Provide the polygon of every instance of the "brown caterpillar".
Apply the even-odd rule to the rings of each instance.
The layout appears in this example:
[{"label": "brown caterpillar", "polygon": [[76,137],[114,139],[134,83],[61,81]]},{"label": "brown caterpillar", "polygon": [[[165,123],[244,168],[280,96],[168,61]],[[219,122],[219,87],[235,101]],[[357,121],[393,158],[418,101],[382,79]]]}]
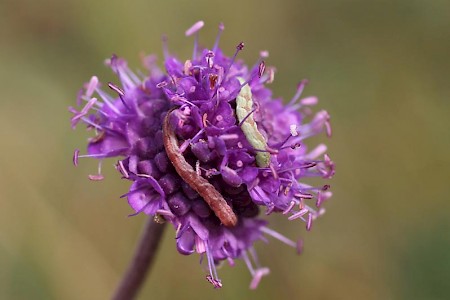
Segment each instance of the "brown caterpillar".
[{"label": "brown caterpillar", "polygon": [[170,124],[169,119],[171,113],[174,109],[168,111],[163,123],[163,140],[166,152],[168,157],[176,171],[183,180],[202,197],[222,223],[227,227],[231,227],[237,225],[237,217],[231,208],[223,197],[206,179],[199,175],[197,173],[194,169],[185,159],[180,150],[176,136],[174,131]]}]

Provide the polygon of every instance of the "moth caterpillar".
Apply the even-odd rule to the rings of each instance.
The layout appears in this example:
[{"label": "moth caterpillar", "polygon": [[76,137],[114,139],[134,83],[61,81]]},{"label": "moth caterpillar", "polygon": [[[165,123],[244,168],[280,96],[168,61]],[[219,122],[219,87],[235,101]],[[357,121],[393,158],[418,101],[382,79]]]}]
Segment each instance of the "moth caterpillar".
[{"label": "moth caterpillar", "polygon": [[[264,137],[258,129],[252,113],[253,107],[253,102],[252,95],[250,87],[247,82],[241,89],[236,98],[236,114],[242,130],[247,140],[251,145],[254,149],[266,151],[267,147],[267,143]],[[269,166],[270,160],[270,153],[266,152],[258,151],[256,154],[256,162],[259,167],[265,167]],[[241,84],[245,82],[243,78],[238,78]]]}]

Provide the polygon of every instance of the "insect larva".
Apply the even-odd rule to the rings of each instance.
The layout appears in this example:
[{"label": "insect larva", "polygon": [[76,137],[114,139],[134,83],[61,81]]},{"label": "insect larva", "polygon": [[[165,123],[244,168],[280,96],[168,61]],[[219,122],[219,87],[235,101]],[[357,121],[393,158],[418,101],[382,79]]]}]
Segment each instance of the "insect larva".
[{"label": "insect larva", "polygon": [[163,127],[163,139],[166,152],[169,159],[177,172],[184,181],[202,197],[222,223],[229,227],[237,225],[237,218],[231,207],[228,204],[221,194],[204,178],[198,174],[194,169],[185,159],[178,145],[178,142],[173,129],[170,124],[169,118],[171,113],[174,109],[171,109],[167,114],[164,120]]},{"label": "insect larva", "polygon": [[[245,84],[241,89],[239,93],[236,98],[236,112],[238,119],[241,124],[241,128],[247,140],[251,145],[254,148],[258,150],[267,150],[267,143],[264,137],[258,129],[256,123],[253,118],[252,112],[253,106],[253,102],[251,90],[249,85]],[[258,151],[256,154],[256,162],[259,167],[267,167],[270,162],[270,153]],[[238,78],[242,85],[245,82],[242,78]]]}]

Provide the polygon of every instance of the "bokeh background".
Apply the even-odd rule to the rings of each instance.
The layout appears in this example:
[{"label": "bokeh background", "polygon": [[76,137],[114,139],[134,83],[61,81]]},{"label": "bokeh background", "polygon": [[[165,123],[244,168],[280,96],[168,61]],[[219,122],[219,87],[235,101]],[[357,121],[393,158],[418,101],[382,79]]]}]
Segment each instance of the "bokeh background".
[{"label": "bokeh background", "polygon": [[[139,299],[450,299],[450,206],[449,202],[450,133],[450,2],[442,0],[364,1],[339,0],[291,1],[180,1],[0,0],[0,299],[108,299],[129,262],[146,216],[126,217],[131,211],[125,200],[117,198],[127,190],[129,182],[121,181],[110,163],[104,165],[105,181],[90,182],[86,176],[97,168],[94,161],[82,160],[78,169],[71,166],[72,149],[84,146],[88,135],[80,128],[74,131],[70,128],[68,106],[74,104],[78,90],[94,73],[103,81],[116,81],[102,61],[113,53],[128,59],[132,68],[139,69],[139,52],[155,53],[162,58],[160,35],[168,34],[170,49],[183,58],[192,54],[192,38],[184,38],[184,30],[201,18],[207,24],[201,32],[201,45],[212,46],[219,21],[224,21],[226,28],[221,43],[225,52],[231,55],[236,44],[245,40],[246,48],[239,56],[253,65],[262,49],[270,50],[269,64],[277,67],[276,81],[271,85],[276,95],[289,99],[294,93],[297,82],[305,77],[311,80],[305,94],[319,96],[319,107],[331,113],[334,137],[327,141],[330,154],[337,164],[337,174],[331,182],[334,197],[326,204],[327,214],[315,223],[312,232],[306,233],[302,224],[271,217],[273,228],[293,238],[302,235],[306,241],[304,254],[297,257],[292,249],[276,241],[256,245],[262,262],[271,268],[271,275],[263,279],[258,291],[248,291],[250,276],[242,261],[233,268],[226,266],[219,270],[225,288],[215,291],[204,279],[204,270],[198,264],[198,256],[182,257],[175,249],[173,228],[166,231],[157,261]],[[312,143],[327,139],[323,136]]]}]

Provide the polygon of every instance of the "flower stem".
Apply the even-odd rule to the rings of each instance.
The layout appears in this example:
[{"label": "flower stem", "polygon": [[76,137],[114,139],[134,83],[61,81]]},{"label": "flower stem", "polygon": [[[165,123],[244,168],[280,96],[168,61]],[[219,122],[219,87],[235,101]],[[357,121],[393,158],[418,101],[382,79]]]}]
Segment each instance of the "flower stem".
[{"label": "flower stem", "polygon": [[116,290],[112,300],[129,300],[134,299],[139,291],[141,286],[145,279],[148,271],[151,267],[158,248],[159,243],[165,227],[165,224],[159,224],[154,221],[153,218],[149,218],[146,223],[139,244],[136,249],[134,256],[122,280]]}]

